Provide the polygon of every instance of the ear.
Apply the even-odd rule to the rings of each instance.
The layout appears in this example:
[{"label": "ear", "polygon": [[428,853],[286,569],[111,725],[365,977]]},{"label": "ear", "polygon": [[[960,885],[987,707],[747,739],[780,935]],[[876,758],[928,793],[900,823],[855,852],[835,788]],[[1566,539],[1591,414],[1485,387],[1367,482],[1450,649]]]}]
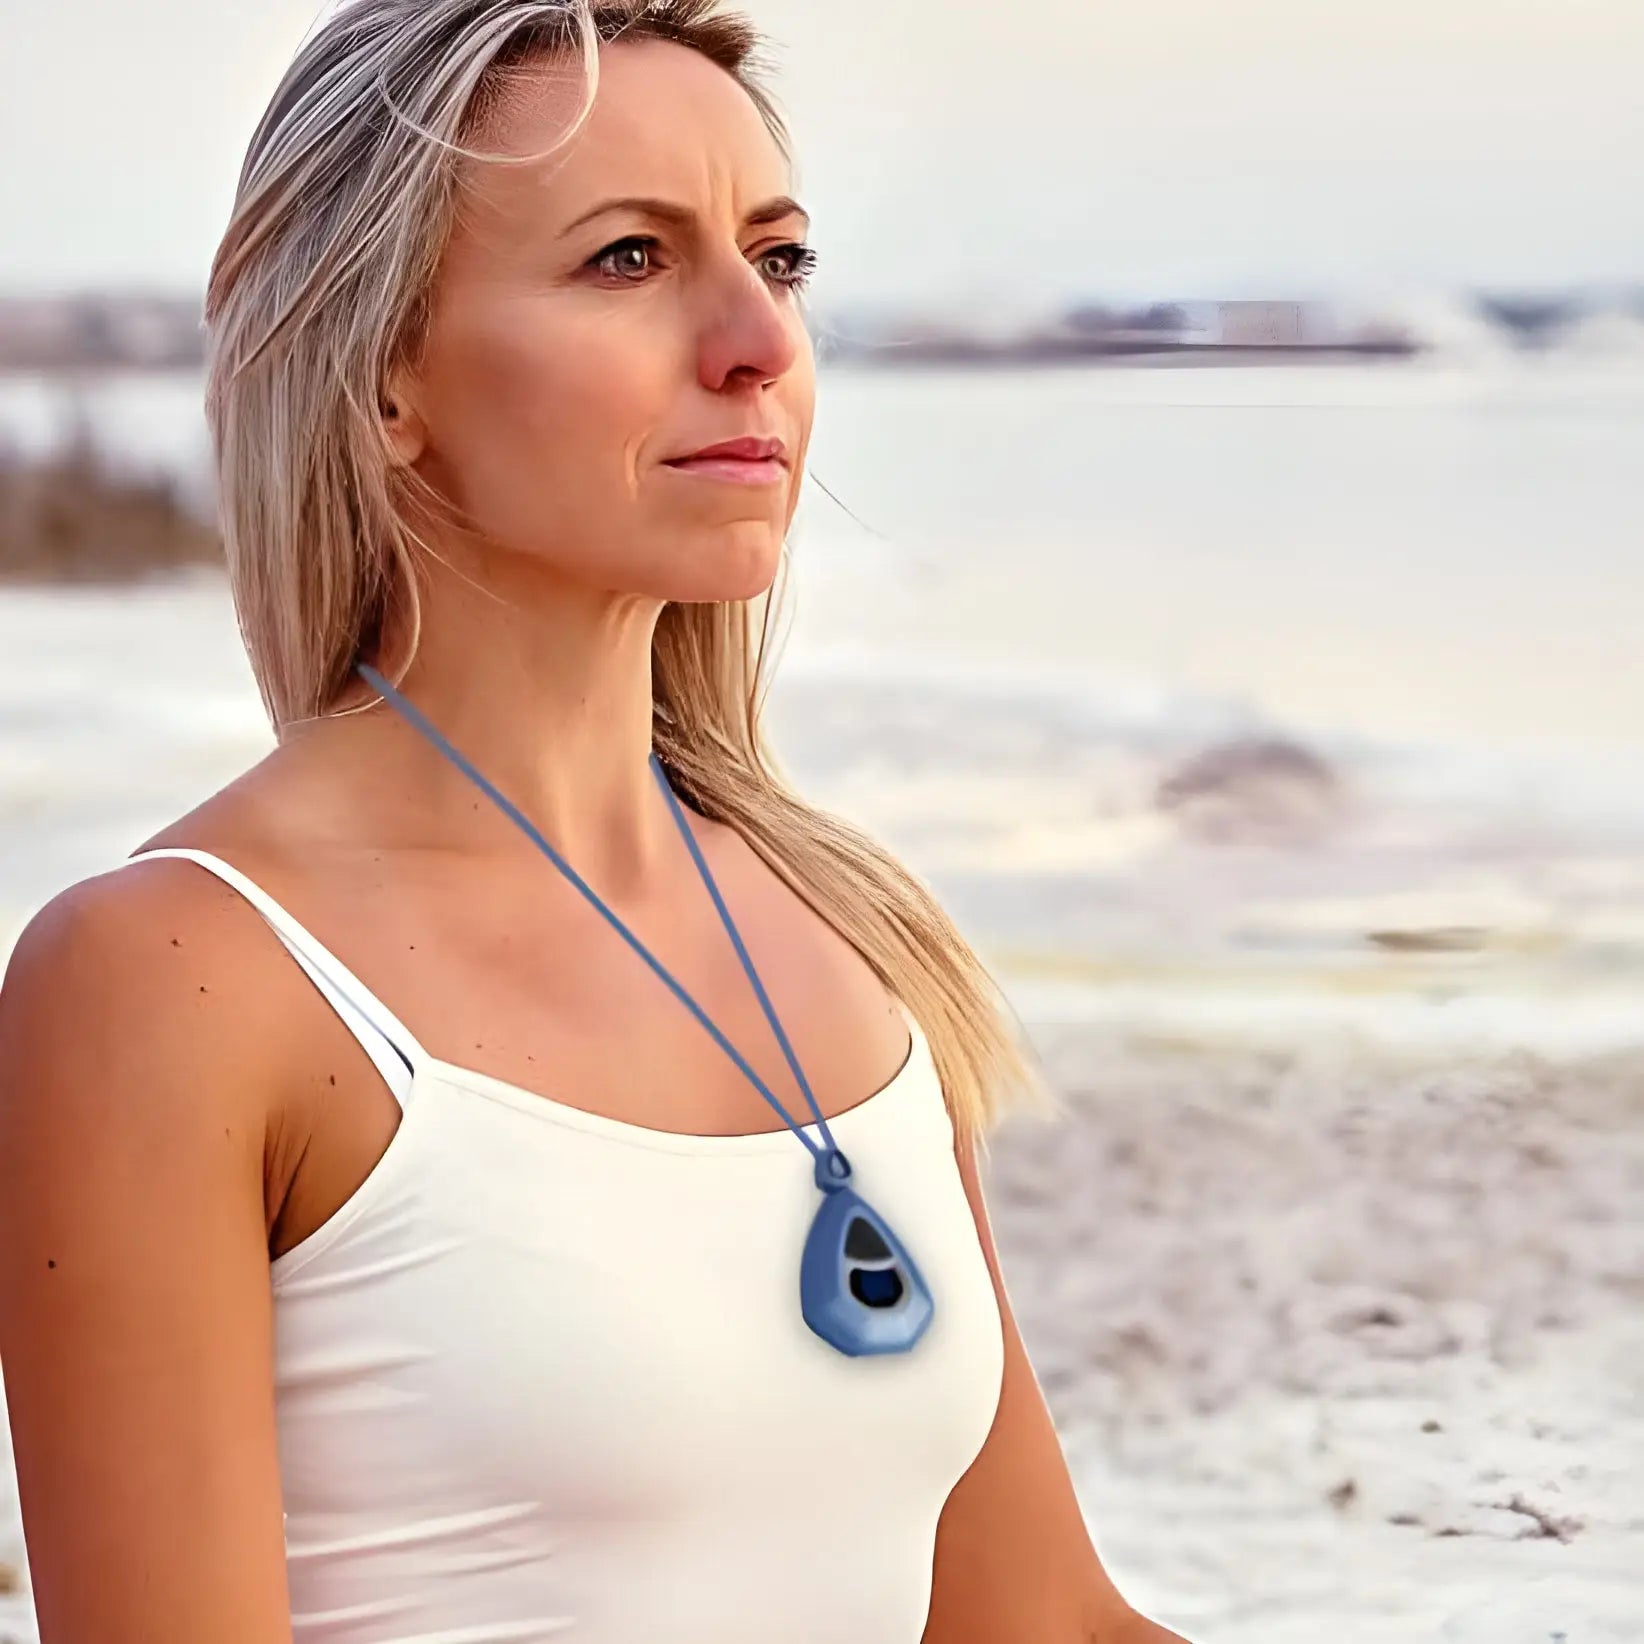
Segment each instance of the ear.
[{"label": "ear", "polygon": [[392,459],[397,466],[410,466],[421,454],[427,442],[426,426],[417,409],[416,386],[408,374],[402,370],[391,374],[381,394],[379,404],[383,430],[393,455]]}]

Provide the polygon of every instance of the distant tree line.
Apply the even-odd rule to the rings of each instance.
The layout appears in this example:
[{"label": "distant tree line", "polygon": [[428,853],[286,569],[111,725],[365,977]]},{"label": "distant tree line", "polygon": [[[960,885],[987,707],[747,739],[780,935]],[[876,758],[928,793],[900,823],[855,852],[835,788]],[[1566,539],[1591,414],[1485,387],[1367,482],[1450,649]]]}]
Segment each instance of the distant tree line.
[{"label": "distant tree line", "polygon": [[47,296],[0,298],[0,371],[138,370],[177,371],[201,368],[205,358],[200,299],[165,295],[79,293]]}]

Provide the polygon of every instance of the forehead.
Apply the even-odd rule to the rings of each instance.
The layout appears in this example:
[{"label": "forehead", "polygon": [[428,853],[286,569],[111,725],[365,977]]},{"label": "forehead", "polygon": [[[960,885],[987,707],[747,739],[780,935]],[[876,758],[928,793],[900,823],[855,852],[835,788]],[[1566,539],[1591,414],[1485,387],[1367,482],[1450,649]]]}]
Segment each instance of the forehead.
[{"label": "forehead", "polygon": [[730,74],[696,50],[669,41],[635,40],[606,44],[600,51],[600,86],[585,124],[569,141],[560,142],[585,93],[580,62],[541,58],[516,69],[469,146],[507,154],[532,155],[560,144],[551,156],[518,167],[464,163],[463,180],[472,204],[512,213],[528,205],[533,219],[547,227],[565,223],[611,194],[655,194],[708,210],[720,205],[740,209],[789,187],[788,164],[752,99]]}]

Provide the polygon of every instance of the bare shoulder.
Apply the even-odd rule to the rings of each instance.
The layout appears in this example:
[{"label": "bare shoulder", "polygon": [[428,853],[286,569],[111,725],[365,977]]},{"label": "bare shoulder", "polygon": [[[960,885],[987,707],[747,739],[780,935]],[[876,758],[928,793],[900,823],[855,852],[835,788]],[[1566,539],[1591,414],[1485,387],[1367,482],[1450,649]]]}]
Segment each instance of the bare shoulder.
[{"label": "bare shoulder", "polygon": [[198,1069],[209,1068],[214,1050],[231,1051],[243,1069],[247,1039],[263,1023],[274,1027],[275,1011],[259,1008],[268,965],[238,904],[239,895],[193,863],[164,858],[128,863],[77,882],[56,894],[24,925],[0,980],[0,1056],[7,1064],[44,1055],[125,1070],[182,1058]]},{"label": "bare shoulder", "polygon": [[[257,938],[261,921],[232,889],[192,862],[164,859],[126,864],[64,888],[34,914],[18,937],[0,981],[0,1198],[14,1206],[37,1201],[61,1216],[142,1221],[148,1204],[187,1183],[190,1170],[211,1170],[213,1190],[229,1187],[264,1224],[266,1148],[286,1082],[288,982]],[[91,1185],[123,1160],[117,1194]]]},{"label": "bare shoulder", "polygon": [[283,1534],[269,1367],[272,1341],[264,1198],[265,1114],[278,1065],[270,1009],[238,966],[247,935],[221,902],[228,890],[191,863],[166,860],[128,865],[64,889],[32,917],[14,947],[0,989],[0,1347],[41,1633],[67,1639],[122,1636],[285,1640]]},{"label": "bare shoulder", "polygon": [[66,887],[38,910],[22,930],[0,980],[0,1137],[23,1125],[41,1148],[174,1148],[195,1137],[233,1145],[233,1168],[254,1175],[262,1204],[270,1139],[283,1134],[291,1076],[293,1012],[307,984],[240,893],[193,861],[162,858],[125,863]]}]

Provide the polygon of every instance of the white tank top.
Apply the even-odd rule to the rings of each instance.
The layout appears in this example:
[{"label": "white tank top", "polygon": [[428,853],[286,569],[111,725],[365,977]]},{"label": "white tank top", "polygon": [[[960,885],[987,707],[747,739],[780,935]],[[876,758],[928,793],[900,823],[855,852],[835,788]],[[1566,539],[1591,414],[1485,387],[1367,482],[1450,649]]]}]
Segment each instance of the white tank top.
[{"label": "white tank top", "polygon": [[800,1317],[798,1279],[803,1242],[819,1203],[811,1154],[788,1129],[722,1136],[670,1133],[595,1114],[430,1056],[345,966],[244,873],[204,851],[172,847],[128,858],[185,857],[216,873],[256,907],[361,1042],[404,1108],[390,1144],[361,1187],[324,1225],[272,1261],[275,1393],[292,1619],[296,1644],[918,1644],[928,1615],[938,1515],[990,1432],[1002,1385],[1003,1340],[995,1293],[953,1152],[954,1131],[926,1039],[909,1012],[910,1056],[887,1087],[828,1122],[865,1196],[905,1241],[936,1299],[933,1322],[911,1352],[850,1358],[818,1339]]}]

